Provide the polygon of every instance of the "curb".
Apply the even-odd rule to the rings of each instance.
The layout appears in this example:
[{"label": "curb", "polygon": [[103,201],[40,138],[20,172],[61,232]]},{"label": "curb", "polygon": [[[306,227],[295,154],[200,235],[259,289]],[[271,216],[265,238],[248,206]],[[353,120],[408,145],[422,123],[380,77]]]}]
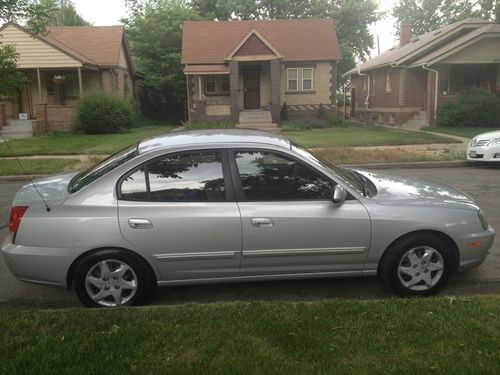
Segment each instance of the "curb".
[{"label": "curb", "polygon": [[[339,167],[345,167],[359,169],[383,169],[422,168],[442,168],[465,167],[472,167],[472,165],[466,161],[438,161],[434,162],[413,162],[389,163],[367,164],[343,164]],[[25,181],[29,181],[28,177],[24,175],[18,175],[14,176],[0,176],[0,182],[8,182]],[[49,176],[47,175],[31,175],[33,180],[37,178]]]},{"label": "curb", "polygon": [[389,163],[367,164],[351,164],[341,165],[341,167],[355,168],[380,169],[398,169],[407,168],[411,169],[424,168],[443,168],[466,167],[471,167],[472,165],[466,161],[437,161],[433,162],[409,162]]}]

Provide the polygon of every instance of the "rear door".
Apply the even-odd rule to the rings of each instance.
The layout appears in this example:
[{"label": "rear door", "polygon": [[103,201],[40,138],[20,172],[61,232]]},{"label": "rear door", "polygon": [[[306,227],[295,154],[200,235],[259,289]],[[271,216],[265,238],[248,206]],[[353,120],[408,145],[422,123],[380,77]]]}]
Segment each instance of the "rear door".
[{"label": "rear door", "polygon": [[185,280],[237,276],[239,272],[241,245],[241,223],[239,211],[233,196],[232,186],[225,172],[228,168],[225,150],[199,150],[166,155],[155,159],[131,171],[121,179],[118,185],[120,228],[125,239],[149,254],[157,263],[164,280]]},{"label": "rear door", "polygon": [[233,150],[231,160],[240,211],[242,216],[243,246],[241,268],[241,275],[316,274],[337,272],[353,274],[361,274],[369,244],[371,232],[370,219],[364,206],[352,197],[341,204],[333,204],[332,199],[332,192],[335,182],[311,167],[289,155],[275,151],[261,150]]}]

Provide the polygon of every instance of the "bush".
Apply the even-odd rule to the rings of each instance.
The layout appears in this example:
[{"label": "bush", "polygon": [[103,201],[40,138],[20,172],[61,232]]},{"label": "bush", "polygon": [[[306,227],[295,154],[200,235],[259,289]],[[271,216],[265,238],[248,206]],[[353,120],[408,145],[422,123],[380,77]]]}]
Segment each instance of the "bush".
[{"label": "bush", "polygon": [[329,120],[329,125],[332,127],[343,127],[345,124],[345,122],[342,116],[340,115],[334,115],[336,116],[332,116]]},{"label": "bush", "polygon": [[327,118],[328,117],[324,106],[320,102],[317,112],[317,117],[322,120],[326,120]]},{"label": "bush", "polygon": [[495,95],[486,90],[478,88],[467,88],[462,91],[460,95],[457,103],[443,103],[438,108],[436,122],[436,126],[441,127],[494,127],[498,125],[500,121],[500,99]]},{"label": "bush", "polygon": [[280,116],[281,120],[286,122],[287,121],[289,120],[288,106],[287,106],[286,102],[284,102],[281,109]]},{"label": "bush", "polygon": [[128,130],[133,127],[139,116],[136,107],[129,102],[121,99],[111,94],[100,92],[93,92],[85,95],[80,101],[77,108],[76,117],[76,128],[77,132],[81,132],[87,134],[105,134],[122,132]]}]

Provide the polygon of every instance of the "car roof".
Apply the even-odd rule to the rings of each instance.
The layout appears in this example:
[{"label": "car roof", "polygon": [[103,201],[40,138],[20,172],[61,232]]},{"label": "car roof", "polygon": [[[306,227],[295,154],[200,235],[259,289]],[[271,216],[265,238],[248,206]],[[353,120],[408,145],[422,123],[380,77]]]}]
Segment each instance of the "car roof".
[{"label": "car roof", "polygon": [[147,139],[140,142],[138,146],[138,152],[141,154],[165,148],[190,145],[197,146],[207,145],[224,146],[225,144],[242,143],[256,143],[282,147],[290,150],[291,144],[290,140],[284,137],[263,131],[254,130],[232,129],[211,129],[209,130],[177,131]]}]

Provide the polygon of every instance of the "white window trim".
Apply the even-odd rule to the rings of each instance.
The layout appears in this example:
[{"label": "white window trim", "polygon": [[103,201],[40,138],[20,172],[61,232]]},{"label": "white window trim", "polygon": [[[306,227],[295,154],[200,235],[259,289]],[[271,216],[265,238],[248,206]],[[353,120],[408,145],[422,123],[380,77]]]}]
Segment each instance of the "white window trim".
[{"label": "white window trim", "polygon": [[385,92],[387,93],[391,93],[392,91],[392,72],[390,69],[386,69],[385,74]]},{"label": "white window trim", "polygon": [[[298,69],[299,68],[287,68],[287,91],[298,91],[299,87],[298,82],[299,84]],[[290,89],[289,84],[290,80],[289,76],[289,72],[292,70],[295,70],[296,72],[296,77],[295,81],[297,82],[296,89]]]},{"label": "white window trim", "polygon": [[[304,91],[313,91],[314,89],[314,70],[312,67],[308,67],[306,68],[302,68],[302,75],[301,79],[302,89]],[[311,72],[311,79],[310,77],[311,83],[311,88],[309,89],[304,89],[304,70],[310,70]]]}]

